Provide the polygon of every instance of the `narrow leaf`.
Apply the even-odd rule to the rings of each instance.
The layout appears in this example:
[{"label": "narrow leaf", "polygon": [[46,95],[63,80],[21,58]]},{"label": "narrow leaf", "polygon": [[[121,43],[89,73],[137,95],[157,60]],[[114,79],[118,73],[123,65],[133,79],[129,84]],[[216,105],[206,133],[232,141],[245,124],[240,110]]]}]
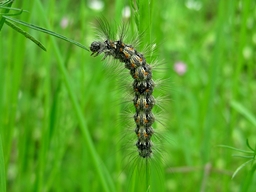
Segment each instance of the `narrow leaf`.
[{"label": "narrow leaf", "polygon": [[253,159],[255,157],[253,156],[249,156],[237,155],[235,154],[231,156],[236,157],[238,157],[246,159]]},{"label": "narrow leaf", "polygon": [[250,140],[246,139],[246,143],[248,147],[249,148],[253,151],[256,151],[250,146],[249,141]]},{"label": "narrow leaf", "polygon": [[239,166],[236,170],[232,176],[232,180],[240,170],[245,166],[252,161],[254,160],[252,159],[248,161]]},{"label": "narrow leaf", "polygon": [[[1,2],[2,5],[7,5],[7,7],[11,7],[11,6],[13,2],[13,0],[8,0],[4,2]],[[2,28],[4,23],[5,23],[5,18],[4,17],[0,15],[0,32]],[[9,9],[4,9],[3,14],[7,14],[9,11]]]},{"label": "narrow leaf", "polygon": [[5,16],[2,16],[6,19],[10,20],[14,22],[30,28],[47,34],[54,36],[63,40],[71,43],[88,51],[89,51],[89,49],[83,45],[77,42],[62,35],[58,34],[54,32],[43,28],[32,24],[29,24],[25,22],[9,17]]},{"label": "narrow leaf", "polygon": [[7,5],[13,2],[13,0],[8,0],[0,2],[0,4],[5,5]]},{"label": "narrow leaf", "polygon": [[222,147],[234,150],[240,152],[252,154],[253,154],[255,153],[251,151],[247,151],[239,149],[225,145],[219,145],[217,146]]},{"label": "narrow leaf", "polygon": [[[5,9],[12,10],[20,12],[24,12],[22,11],[27,12],[29,12],[22,9],[16,8],[15,8],[4,6],[3,7],[0,3],[0,8]],[[1,14],[3,14],[2,12]]]},{"label": "narrow leaf", "polygon": [[37,40],[28,33],[23,30],[16,25],[12,23],[7,20],[4,22],[9,26],[11,27],[18,32],[23,35],[27,38],[29,39],[37,45],[42,49],[45,51],[46,51],[46,48]]},{"label": "narrow leaf", "polygon": [[244,116],[248,120],[255,126],[256,126],[256,117],[254,116],[253,115],[251,112],[242,105],[239,103],[235,101],[232,101],[231,104],[231,106]]}]

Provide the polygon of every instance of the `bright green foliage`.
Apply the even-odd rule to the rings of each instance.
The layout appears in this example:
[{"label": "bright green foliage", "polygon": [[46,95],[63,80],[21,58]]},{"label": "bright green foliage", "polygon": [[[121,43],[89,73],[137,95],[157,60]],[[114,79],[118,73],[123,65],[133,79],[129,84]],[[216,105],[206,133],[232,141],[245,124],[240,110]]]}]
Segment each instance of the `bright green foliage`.
[{"label": "bright green foliage", "polygon": [[243,164],[239,166],[233,174],[232,177],[233,179],[237,174],[238,172],[248,164],[252,165],[251,166],[251,169],[246,177],[243,182],[243,185],[241,185],[241,191],[248,191],[249,187],[253,182],[253,176],[256,169],[255,159],[256,155],[256,147],[254,148],[251,147],[248,140],[246,141],[247,147],[251,150],[249,151],[243,150],[236,148],[224,145],[220,145],[220,147],[222,147],[226,148],[231,149],[240,153],[244,153],[242,155],[240,154],[235,154],[232,156],[242,158],[246,160]]},{"label": "bright green foliage", "polygon": [[[256,4],[254,0],[243,1],[225,0],[221,1],[191,0],[163,0],[159,1],[147,0],[113,1],[105,0],[103,10],[95,10],[89,2],[94,1],[49,1],[32,0],[34,1],[14,1],[11,6],[5,2],[0,9],[0,124],[0,191],[107,191],[247,191],[253,191],[256,187],[255,166],[241,159],[232,157],[232,151],[216,146],[220,145],[231,146],[235,149],[243,148],[245,139],[255,144],[256,129],[255,125],[256,103],[255,51],[256,47]],[[56,36],[72,39],[88,48],[96,38],[93,26],[97,18],[103,16],[112,23],[122,24],[122,11],[125,6],[131,6],[131,16],[130,21],[132,30],[142,33],[140,49],[149,43],[158,46],[153,54],[147,54],[153,61],[156,57],[164,62],[154,74],[154,79],[168,78],[172,83],[162,89],[167,89],[167,99],[171,106],[163,116],[166,122],[165,145],[159,145],[158,151],[163,151],[163,162],[156,158],[149,164],[154,169],[148,170],[141,160],[130,161],[124,158],[125,150],[120,142],[126,138],[121,135],[128,129],[122,119],[128,115],[122,115],[126,106],[119,102],[121,95],[116,81],[118,74],[112,75],[100,57],[91,57],[89,52],[67,42],[57,40]],[[23,35],[33,37],[36,44],[41,43],[48,51],[43,51]],[[10,22],[18,27],[14,30],[1,19],[8,17]],[[250,158],[255,160],[255,149],[250,147]],[[186,65],[186,72],[182,74],[179,67]],[[124,65],[117,62],[113,65]],[[130,144],[125,147],[136,147]],[[236,176],[232,179],[234,172]]]}]

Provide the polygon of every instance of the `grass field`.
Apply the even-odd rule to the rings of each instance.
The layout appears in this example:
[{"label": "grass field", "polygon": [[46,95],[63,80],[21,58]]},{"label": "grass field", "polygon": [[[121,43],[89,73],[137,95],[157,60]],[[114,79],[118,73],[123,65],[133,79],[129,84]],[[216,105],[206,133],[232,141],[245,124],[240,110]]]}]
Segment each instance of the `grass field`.
[{"label": "grass field", "polygon": [[[168,79],[165,91],[169,109],[163,115],[165,122],[165,145],[159,145],[158,151],[164,151],[163,160],[156,160],[153,167],[158,167],[148,177],[143,162],[128,162],[124,160],[125,153],[119,141],[126,140],[120,136],[127,130],[124,122],[128,117],[123,115],[125,106],[121,101],[122,94],[118,87],[117,74],[113,75],[101,57],[91,57],[90,52],[46,34],[18,25],[45,46],[46,52],[7,25],[2,26],[0,36],[0,186],[0,192],[33,191],[111,191],[142,191],[223,192],[254,191],[256,187],[254,157],[256,142],[256,69],[255,65],[256,35],[256,2],[252,0],[163,0],[159,1],[141,0],[134,4],[135,0],[125,1],[88,1],[72,0],[52,1],[46,0],[16,1],[12,4],[12,8],[21,8],[28,11],[12,17],[50,30],[75,40],[88,47],[96,38],[94,27],[96,18],[105,16],[110,22],[119,24],[123,23],[122,12],[125,6],[129,6],[131,11],[130,24],[132,30],[137,29],[145,34],[141,40],[141,46],[155,43],[157,47],[152,56],[147,58],[150,63],[155,57],[163,61],[162,69],[154,73],[154,79]],[[224,145],[252,152],[249,155],[218,146]],[[250,160],[232,179],[232,175],[238,167]],[[97,10],[92,2],[102,2],[102,8]],[[246,144],[247,138],[253,149],[249,149]],[[233,153],[247,158],[232,157]],[[123,67],[123,63],[114,63]],[[9,13],[17,13],[11,9]],[[5,8],[0,8],[1,13]],[[162,126],[156,123],[156,127]]]}]

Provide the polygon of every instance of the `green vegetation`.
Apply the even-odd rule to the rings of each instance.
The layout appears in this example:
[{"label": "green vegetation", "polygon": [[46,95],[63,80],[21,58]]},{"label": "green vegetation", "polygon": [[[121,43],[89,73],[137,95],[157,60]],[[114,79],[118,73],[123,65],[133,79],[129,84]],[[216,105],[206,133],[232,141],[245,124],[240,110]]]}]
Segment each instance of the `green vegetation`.
[{"label": "green vegetation", "polygon": [[[255,51],[256,47],[256,2],[252,0],[245,1],[189,0],[136,1],[116,1],[105,0],[103,10],[97,10],[86,1],[60,1],[35,0],[31,1],[1,1],[0,14],[0,168],[0,191],[111,191],[233,191],[254,191],[256,186],[255,167],[256,103]],[[143,33],[139,49],[149,43],[157,46],[153,54],[147,54],[148,61],[153,61],[156,57],[164,62],[154,74],[154,79],[168,79],[168,84],[164,87],[170,107],[163,116],[166,126],[164,145],[159,145],[158,151],[163,151],[163,162],[158,159],[149,163],[152,170],[148,170],[145,161],[124,159],[126,153],[121,143],[128,140],[121,135],[128,129],[123,120],[128,118],[127,114],[123,115],[125,106],[121,101],[123,90],[119,91],[117,74],[112,75],[111,70],[99,57],[91,57],[90,52],[80,48],[83,44],[87,49],[96,38],[94,27],[96,19],[103,16],[113,23],[122,24],[122,10],[127,5],[131,7],[130,24],[132,31]],[[126,144],[127,148],[136,148],[131,144]],[[238,151],[232,157],[233,151],[226,148]],[[162,124],[156,123],[157,129]],[[131,130],[131,137],[136,136]],[[113,65],[124,65],[117,62]],[[135,35],[130,32],[129,36]]]}]

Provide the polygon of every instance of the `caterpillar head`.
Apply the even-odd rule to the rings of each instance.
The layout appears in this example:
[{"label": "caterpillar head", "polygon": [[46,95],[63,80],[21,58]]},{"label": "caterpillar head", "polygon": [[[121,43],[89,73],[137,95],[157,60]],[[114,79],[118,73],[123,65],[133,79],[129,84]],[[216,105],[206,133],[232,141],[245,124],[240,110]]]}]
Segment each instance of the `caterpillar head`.
[{"label": "caterpillar head", "polygon": [[92,42],[92,43],[90,47],[90,49],[92,53],[92,55],[96,53],[98,53],[94,56],[97,56],[100,52],[100,51],[103,47],[102,42],[96,41]]},{"label": "caterpillar head", "polygon": [[96,56],[104,51],[105,47],[106,47],[105,43],[97,41],[95,41],[91,43],[90,49],[92,52],[91,56],[92,55],[96,54],[94,55]]}]

